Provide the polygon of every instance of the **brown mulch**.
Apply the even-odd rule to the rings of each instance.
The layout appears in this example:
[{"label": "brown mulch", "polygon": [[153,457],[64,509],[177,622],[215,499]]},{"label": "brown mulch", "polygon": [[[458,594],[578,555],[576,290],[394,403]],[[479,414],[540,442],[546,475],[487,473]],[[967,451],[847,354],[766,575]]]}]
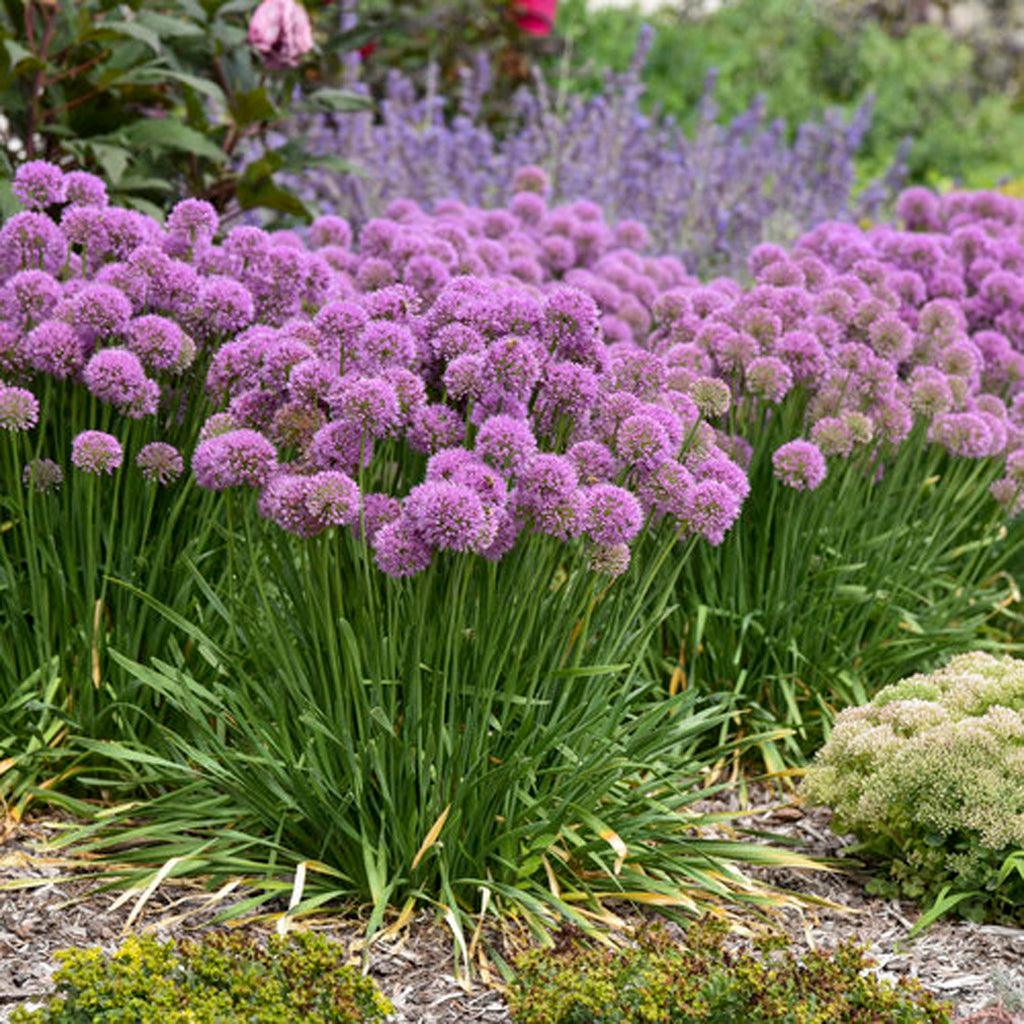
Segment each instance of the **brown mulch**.
[{"label": "brown mulch", "polygon": [[[912,905],[870,896],[863,889],[867,876],[858,873],[776,872],[769,874],[774,883],[845,906],[848,910],[817,907],[783,912],[780,924],[799,948],[820,948],[850,937],[869,947],[883,977],[911,976],[952,1004],[975,1024],[1024,1024],[1024,929],[976,925],[954,918],[940,920],[910,945],[904,939],[918,912]],[[93,887],[78,866],[47,854],[41,845],[52,832],[46,821],[20,827],[0,843],[0,1024],[6,1020],[13,1005],[39,1003],[51,992],[52,952],[70,946],[99,945],[112,950],[130,928],[152,931],[161,938],[176,937],[213,927],[212,920],[227,904],[211,905],[208,891],[176,882],[160,885],[128,928],[136,899],[120,899],[116,893],[88,894]],[[374,943],[366,959],[368,971],[396,1007],[396,1024],[512,1024],[501,993],[476,981],[471,986],[453,975],[451,936],[430,918],[421,916],[386,940]],[[801,809],[795,802],[755,790],[751,800],[763,813],[740,821],[796,839],[803,853],[840,858],[850,842],[829,832],[827,811]],[[324,919],[315,927],[348,947],[355,963],[361,958],[359,921],[353,917]],[[1014,1013],[979,1013],[997,1003],[1004,1004]],[[716,808],[735,806],[735,795],[718,802]],[[248,924],[253,931],[270,927],[265,924]]]}]

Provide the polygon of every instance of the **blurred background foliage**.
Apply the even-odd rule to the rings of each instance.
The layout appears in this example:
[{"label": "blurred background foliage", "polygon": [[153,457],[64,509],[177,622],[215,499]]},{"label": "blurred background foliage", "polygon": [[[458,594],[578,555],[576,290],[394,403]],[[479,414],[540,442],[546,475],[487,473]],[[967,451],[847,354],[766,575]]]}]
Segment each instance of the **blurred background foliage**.
[{"label": "blurred background foliage", "polygon": [[861,158],[863,179],[889,164],[905,136],[913,137],[908,166],[911,179],[944,188],[954,184],[985,188],[1024,176],[1024,4],[1010,0],[973,4],[848,0],[732,0],[711,11],[701,0],[677,0],[653,11],[626,5],[605,6],[582,0],[562,0],[557,27],[565,46],[561,58],[548,60],[546,69],[572,89],[598,91],[607,69],[621,70],[629,65],[642,24],[649,23],[657,30],[645,72],[649,105],[662,108],[687,126],[693,123],[707,76],[716,72],[715,95],[723,120],[740,114],[757,95],[764,95],[769,113],[793,127],[833,105],[853,109],[870,95],[875,98],[874,117]]}]

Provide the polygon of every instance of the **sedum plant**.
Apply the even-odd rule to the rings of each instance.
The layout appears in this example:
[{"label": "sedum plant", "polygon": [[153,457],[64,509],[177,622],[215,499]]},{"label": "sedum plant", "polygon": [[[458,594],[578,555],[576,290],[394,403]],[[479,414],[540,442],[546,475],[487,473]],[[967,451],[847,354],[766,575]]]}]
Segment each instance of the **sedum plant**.
[{"label": "sedum plant", "polygon": [[34,1010],[14,1009],[11,1024],[112,1024],[129,1020],[141,1024],[287,1024],[299,1020],[313,1024],[381,1024],[392,1016],[392,1008],[373,982],[347,963],[343,947],[313,933],[292,933],[287,938],[271,937],[264,943],[239,935],[213,933],[196,940],[162,943],[149,936],[131,936],[111,955],[98,948],[60,950],[56,955],[61,965],[54,978],[58,992],[44,1007]]},{"label": "sedum plant", "polygon": [[934,673],[914,675],[879,691],[870,703],[840,712],[833,733],[808,771],[804,786],[806,799],[832,807],[834,829],[854,833],[862,840],[859,849],[884,866],[886,874],[875,886],[876,890],[956,909],[972,919],[997,918],[1020,922],[1024,888],[1024,661],[975,652],[956,657]]},{"label": "sedum plant", "polygon": [[951,1019],[949,1009],[914,982],[901,978],[897,984],[879,979],[871,970],[871,962],[858,947],[850,944],[797,956],[777,940],[763,941],[754,949],[727,951],[724,945],[725,930],[720,924],[700,923],[675,940],[657,929],[641,934],[635,945],[613,949],[587,945],[572,937],[564,937],[555,949],[533,950],[519,957],[509,999],[514,1024],[732,1024],[739,1019],[757,1024],[947,1024]]}]

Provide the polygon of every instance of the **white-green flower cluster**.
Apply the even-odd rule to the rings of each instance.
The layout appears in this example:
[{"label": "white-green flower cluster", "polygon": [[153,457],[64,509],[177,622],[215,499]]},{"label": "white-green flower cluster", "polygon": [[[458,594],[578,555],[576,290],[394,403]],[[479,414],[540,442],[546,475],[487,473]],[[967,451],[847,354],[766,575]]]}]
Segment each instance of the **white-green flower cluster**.
[{"label": "white-green flower cluster", "polygon": [[993,852],[1024,848],[1024,661],[975,653],[959,656],[934,673],[909,677],[880,691],[870,703],[841,712],[831,735],[810,769],[805,782],[805,797],[834,809],[836,830],[853,832],[864,839],[883,835],[899,846],[925,844],[959,851],[977,846]]}]

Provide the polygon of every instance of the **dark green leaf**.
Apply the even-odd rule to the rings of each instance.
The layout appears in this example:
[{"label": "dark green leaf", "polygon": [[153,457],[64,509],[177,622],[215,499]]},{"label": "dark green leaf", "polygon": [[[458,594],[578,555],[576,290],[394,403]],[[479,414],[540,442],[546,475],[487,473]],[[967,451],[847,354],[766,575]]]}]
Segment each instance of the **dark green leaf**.
[{"label": "dark green leaf", "polygon": [[238,200],[243,209],[265,208],[300,217],[310,221],[311,215],[303,203],[292,193],[278,186],[269,177],[261,180],[254,185],[246,184],[240,181],[237,193]]},{"label": "dark green leaf", "polygon": [[143,43],[149,47],[156,53],[160,53],[163,49],[159,35],[151,29],[137,22],[117,21],[101,23],[92,34],[95,38],[102,38],[108,35],[121,36],[131,38]]},{"label": "dark green leaf", "polygon": [[246,92],[236,93],[231,108],[234,121],[238,127],[245,127],[256,122],[271,121],[277,118],[278,112],[263,86]]},{"label": "dark green leaf", "polygon": [[119,181],[129,162],[130,154],[124,147],[107,143],[92,142],[91,145],[95,158],[110,181],[115,184]]},{"label": "dark green leaf", "polygon": [[191,153],[218,163],[225,162],[225,153],[204,135],[192,128],[176,120],[168,118],[164,119],[138,121],[121,130],[120,135],[127,142],[134,146],[150,146],[167,149],[174,149]]},{"label": "dark green leaf", "polygon": [[201,36],[204,32],[203,27],[194,23],[156,12],[143,9],[138,16],[138,23],[149,27],[161,37],[167,37],[176,38]]},{"label": "dark green leaf", "polygon": [[138,69],[124,80],[142,84],[151,84],[158,85],[170,80],[180,82],[218,102],[222,103],[226,102],[224,94],[219,85],[207,79],[163,67],[149,67]]},{"label": "dark green leaf", "polygon": [[332,88],[323,88],[314,92],[307,97],[303,105],[308,109],[325,112],[340,113],[363,111],[372,109],[372,102],[369,98],[347,90]]},{"label": "dark green leaf", "polygon": [[5,49],[12,69],[17,69],[26,61],[32,61],[34,66],[39,66],[41,62],[34,54],[25,47],[13,39],[5,39],[3,44]]}]

